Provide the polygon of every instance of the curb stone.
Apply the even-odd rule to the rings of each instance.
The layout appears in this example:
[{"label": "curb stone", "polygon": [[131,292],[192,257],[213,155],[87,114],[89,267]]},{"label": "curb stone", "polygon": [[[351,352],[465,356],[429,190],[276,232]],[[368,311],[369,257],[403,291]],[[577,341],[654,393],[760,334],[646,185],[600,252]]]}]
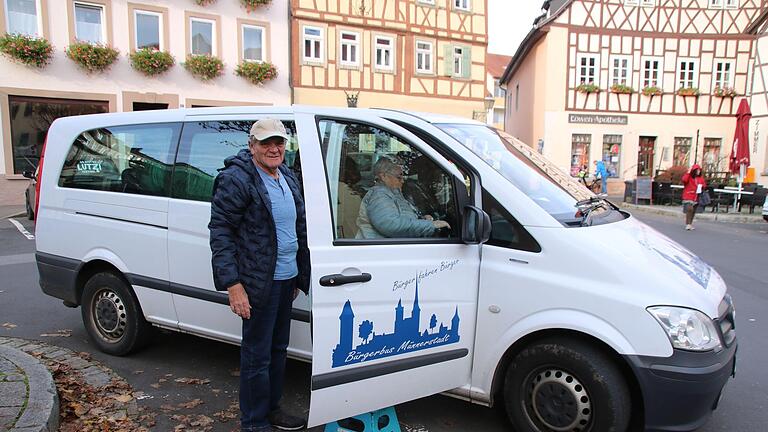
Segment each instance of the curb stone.
[{"label": "curb stone", "polygon": [[[741,214],[729,214],[719,213],[704,212],[700,213],[696,213],[695,218],[698,220],[703,220],[730,223],[755,224],[764,223],[762,216],[757,213],[751,215]],[[636,211],[654,214],[670,216],[678,216],[682,219],[684,216],[680,207],[665,207],[641,205],[619,202],[613,202],[619,207],[625,210]]]},{"label": "curb stone", "polygon": [[[12,397],[2,403],[20,403],[21,407],[16,419],[10,423],[11,431],[21,431],[54,432],[58,430],[59,424],[59,401],[55,385],[50,372],[39,360],[20,350],[1,344],[8,339],[0,338],[0,359],[5,359],[14,365],[23,377],[20,382],[24,386],[15,386],[23,388],[23,396]],[[9,381],[5,380],[5,385],[9,385]]]}]

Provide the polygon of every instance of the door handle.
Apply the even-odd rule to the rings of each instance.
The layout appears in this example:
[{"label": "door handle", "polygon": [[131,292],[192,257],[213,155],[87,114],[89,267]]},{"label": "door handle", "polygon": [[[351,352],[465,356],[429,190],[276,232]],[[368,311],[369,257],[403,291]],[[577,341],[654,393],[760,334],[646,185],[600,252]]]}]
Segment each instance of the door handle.
[{"label": "door handle", "polygon": [[359,275],[351,275],[349,276],[341,274],[336,274],[326,275],[320,278],[320,286],[339,286],[344,284],[360,282],[366,282],[371,281],[372,277],[370,273],[363,273]]}]

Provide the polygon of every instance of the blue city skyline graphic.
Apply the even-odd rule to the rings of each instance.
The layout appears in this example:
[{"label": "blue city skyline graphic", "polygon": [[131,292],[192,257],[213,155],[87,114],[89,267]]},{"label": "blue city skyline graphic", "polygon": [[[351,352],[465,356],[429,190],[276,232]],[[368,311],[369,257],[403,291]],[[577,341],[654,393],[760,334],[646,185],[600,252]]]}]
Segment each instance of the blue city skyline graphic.
[{"label": "blue city skyline graphic", "polygon": [[437,323],[438,316],[434,313],[430,316],[428,328],[420,330],[421,310],[419,303],[419,282],[417,277],[413,305],[410,317],[405,317],[401,298],[395,307],[394,332],[377,334],[374,330],[374,322],[365,319],[357,325],[358,339],[363,341],[356,346],[352,346],[355,339],[355,317],[350,300],[346,301],[339,316],[340,324],[340,339],[332,353],[332,367],[334,368],[436,347],[459,342],[460,338],[459,331],[460,320],[457,305],[449,327],[442,322]]}]

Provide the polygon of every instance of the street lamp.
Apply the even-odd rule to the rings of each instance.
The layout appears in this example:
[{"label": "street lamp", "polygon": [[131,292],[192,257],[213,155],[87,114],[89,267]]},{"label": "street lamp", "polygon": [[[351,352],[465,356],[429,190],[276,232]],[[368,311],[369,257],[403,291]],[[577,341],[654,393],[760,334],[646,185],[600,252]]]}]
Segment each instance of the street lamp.
[{"label": "street lamp", "polygon": [[493,109],[495,102],[495,98],[491,95],[490,94],[484,98],[484,107],[486,112],[488,112],[492,109]]},{"label": "street lamp", "polygon": [[489,94],[483,99],[484,105],[484,111],[473,111],[473,119],[483,122],[487,122],[487,115],[493,107],[495,103],[495,98]]}]

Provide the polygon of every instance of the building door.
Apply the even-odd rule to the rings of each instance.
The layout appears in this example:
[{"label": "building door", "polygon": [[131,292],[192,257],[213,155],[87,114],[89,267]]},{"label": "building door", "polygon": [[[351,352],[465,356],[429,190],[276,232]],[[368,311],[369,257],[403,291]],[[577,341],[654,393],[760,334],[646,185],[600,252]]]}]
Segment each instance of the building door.
[{"label": "building door", "polygon": [[639,143],[637,171],[637,177],[643,177],[652,176],[654,156],[656,137],[641,136]]}]

